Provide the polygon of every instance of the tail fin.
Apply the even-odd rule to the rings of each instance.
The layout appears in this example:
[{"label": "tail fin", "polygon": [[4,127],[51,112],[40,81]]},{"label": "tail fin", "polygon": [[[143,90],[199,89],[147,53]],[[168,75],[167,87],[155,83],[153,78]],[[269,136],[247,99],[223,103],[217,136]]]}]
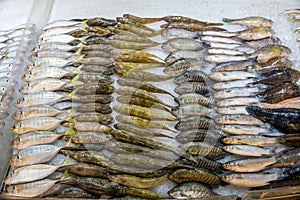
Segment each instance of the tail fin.
[{"label": "tail fin", "polygon": [[232,19],[227,18],[223,18],[222,21],[226,23],[229,23],[233,21]]}]

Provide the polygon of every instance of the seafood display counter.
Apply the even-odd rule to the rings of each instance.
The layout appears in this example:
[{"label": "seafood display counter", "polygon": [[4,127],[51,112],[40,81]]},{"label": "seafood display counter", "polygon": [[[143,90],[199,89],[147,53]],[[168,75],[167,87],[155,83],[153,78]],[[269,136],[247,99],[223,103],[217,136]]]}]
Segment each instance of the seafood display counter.
[{"label": "seafood display counter", "polygon": [[0,86],[1,100],[0,105],[1,147],[6,153],[1,156],[1,195],[2,199],[65,198],[94,199],[194,199],[297,199],[300,195],[300,104],[298,27],[299,1],[242,1],[230,0],[225,4],[218,0],[208,1],[171,1],[167,3],[156,0],[151,2],[141,1],[86,1],[72,0],[60,1],[34,0],[26,23],[10,29],[0,30]]}]

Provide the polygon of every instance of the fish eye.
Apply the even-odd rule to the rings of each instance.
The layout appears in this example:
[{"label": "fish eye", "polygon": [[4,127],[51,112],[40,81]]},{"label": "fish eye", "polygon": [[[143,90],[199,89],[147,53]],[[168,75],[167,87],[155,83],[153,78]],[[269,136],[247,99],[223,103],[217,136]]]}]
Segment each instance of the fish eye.
[{"label": "fish eye", "polygon": [[32,75],[32,71],[31,72],[30,70],[29,75]]},{"label": "fish eye", "polygon": [[21,101],[24,102],[25,102],[25,98],[21,98]]}]

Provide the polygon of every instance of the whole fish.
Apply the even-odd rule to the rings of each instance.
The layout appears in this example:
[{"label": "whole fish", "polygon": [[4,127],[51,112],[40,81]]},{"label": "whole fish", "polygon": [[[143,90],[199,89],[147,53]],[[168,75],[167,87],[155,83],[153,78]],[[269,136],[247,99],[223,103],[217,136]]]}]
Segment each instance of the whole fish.
[{"label": "whole fish", "polygon": [[174,182],[177,183],[187,182],[194,181],[204,183],[210,185],[215,185],[220,183],[220,178],[217,176],[211,173],[206,170],[202,169],[178,169],[169,175],[169,179]]},{"label": "whole fish", "polygon": [[216,90],[221,90],[233,88],[242,88],[247,87],[253,83],[253,80],[249,78],[247,79],[240,80],[230,81],[215,83],[213,84],[212,88]]},{"label": "whole fish", "polygon": [[209,117],[213,115],[215,112],[215,110],[202,105],[196,104],[185,104],[187,105],[182,105],[176,110],[174,110],[175,113],[178,117],[183,118],[187,116],[195,115],[200,116],[205,116]]},{"label": "whole fish", "polygon": [[108,83],[110,84],[114,82],[114,79],[109,76],[103,75],[103,74],[87,72],[83,72],[75,76],[72,80],[72,82],[78,83],[79,80],[79,83],[85,82],[83,83]]},{"label": "whole fish", "polygon": [[121,40],[131,42],[135,42],[144,43],[151,44],[156,45],[154,46],[161,44],[145,37],[142,37],[137,35],[133,36],[125,35],[116,35],[112,38],[115,40]]},{"label": "whole fish", "polygon": [[280,156],[272,166],[273,167],[288,167],[299,166],[300,161],[299,158],[300,153],[299,148],[296,148],[296,149],[288,151]]},{"label": "whole fish", "polygon": [[275,127],[276,128],[284,132],[285,133],[295,133],[299,132],[300,128],[300,120],[299,122],[300,116],[300,110],[298,109],[277,108],[275,109],[265,109],[258,106],[247,106],[246,109],[249,114],[261,120],[269,123]]},{"label": "whole fish", "polygon": [[110,124],[114,121],[112,117],[109,115],[96,112],[86,112],[84,113],[79,113],[75,114],[74,119],[75,121],[80,122],[98,122],[105,125]]},{"label": "whole fish", "polygon": [[165,58],[165,62],[170,63],[172,63],[178,59],[183,58],[190,59],[188,58],[202,60],[203,57],[204,59],[204,50],[202,51],[183,50],[178,50],[176,51],[175,51],[171,53]]},{"label": "whole fish", "polygon": [[222,125],[220,128],[223,132],[234,135],[256,135],[261,134],[268,133],[272,130],[268,129],[270,128],[257,126],[249,125],[238,125],[232,124],[234,125],[228,124],[226,125]]},{"label": "whole fish", "polygon": [[215,23],[202,21],[187,17],[181,16],[164,16],[166,17],[161,18],[165,21],[169,23],[176,22],[193,23],[198,24],[204,26],[221,26],[224,24],[220,23]]},{"label": "whole fish", "polygon": [[115,105],[113,108],[115,111],[121,114],[139,117],[147,120],[156,121],[166,120],[169,121],[174,121],[179,120],[175,117],[173,117],[169,115],[167,115],[162,112],[155,111],[155,109],[149,108],[144,107],[140,106],[125,104],[121,104],[119,105]]},{"label": "whole fish", "polygon": [[216,102],[216,105],[220,107],[238,106],[246,106],[246,105],[259,103],[259,99],[254,97],[239,97],[235,98],[232,98],[220,100]]},{"label": "whole fish", "polygon": [[150,63],[161,64],[164,62],[162,62],[163,60],[157,56],[153,54],[144,52],[142,51],[135,50],[121,49],[114,49],[116,50],[112,50],[111,53],[114,59],[119,62],[124,62],[143,63]]},{"label": "whole fish", "polygon": [[115,48],[120,49],[130,49],[141,50],[146,49],[152,47],[154,47],[158,45],[158,43],[144,43],[132,41],[128,41],[116,39],[114,39],[110,41],[110,45]]},{"label": "whole fish", "polygon": [[237,36],[234,37],[239,38],[245,40],[250,40],[250,41],[263,39],[267,38],[272,37],[276,34],[275,33],[271,28],[267,27],[253,27],[255,28],[248,29],[241,31],[239,31]]},{"label": "whole fish", "polygon": [[128,72],[132,70],[137,71],[141,71],[149,69],[165,67],[163,63],[152,63],[134,62],[123,62],[119,61],[117,62],[116,63],[116,67],[113,68],[115,74],[119,76],[122,76],[126,73],[124,72]]},{"label": "whole fish", "polygon": [[251,66],[257,64],[255,60],[256,59],[247,59],[249,60],[235,61],[231,61],[219,64],[215,66],[212,70],[214,72],[232,71],[241,70],[241,71],[245,70],[248,66]]},{"label": "whole fish", "polygon": [[47,49],[49,50],[40,50],[32,53],[29,57],[29,61],[33,62],[38,59],[41,58],[54,57],[58,57],[66,59],[70,59],[77,58],[80,56],[81,52],[79,52],[79,50],[81,51],[81,49],[80,49],[74,53],[73,52],[69,52],[61,50],[51,50]]},{"label": "whole fish", "polygon": [[168,193],[170,196],[176,199],[195,199],[199,198],[216,196],[216,194],[211,191],[211,189],[197,182],[185,182],[187,183],[182,183],[171,189]]},{"label": "whole fish", "polygon": [[120,29],[129,31],[134,33],[140,36],[147,37],[151,37],[156,36],[162,33],[160,32],[162,31],[157,31],[144,25],[137,23],[135,23],[129,20],[126,20],[126,23],[121,23],[116,26]]},{"label": "whole fish", "polygon": [[274,155],[274,154],[286,149],[274,148],[265,148],[253,146],[247,145],[228,145],[223,147],[223,151],[224,149],[225,151],[236,155],[247,156],[255,157],[266,156]]},{"label": "whole fish", "polygon": [[180,159],[175,162],[178,162],[182,164],[187,165],[189,165],[198,168],[206,169],[208,170],[217,171],[217,172],[221,170],[222,166],[219,162],[206,158],[202,156],[194,156],[194,157],[197,162],[195,163],[192,162],[185,159]]},{"label": "whole fish", "polygon": [[73,165],[74,163],[69,161],[67,158],[61,165],[53,166],[55,165],[41,164],[31,165],[18,168],[7,176],[5,180],[5,184],[11,185],[12,184],[20,184],[39,180],[43,179],[48,176],[50,175],[60,168],[66,166]]},{"label": "whole fish", "polygon": [[85,43],[85,41],[88,37],[88,36],[80,38],[77,38],[72,36],[68,34],[62,33],[64,34],[46,35],[48,36],[39,37],[39,39],[37,43],[35,44],[37,45],[43,43],[55,42],[70,43],[74,41],[75,40],[77,40],[82,43]]},{"label": "whole fish", "polygon": [[63,136],[68,135],[74,135],[75,133],[71,130],[69,128],[69,130],[63,133],[58,133],[51,131],[36,131],[23,134],[14,139],[11,143],[11,147],[14,149],[19,150],[25,149],[32,146],[44,144],[50,144],[56,141]]},{"label": "whole fish", "polygon": [[[106,81],[114,81],[109,78],[110,79],[105,79],[107,78],[103,77],[97,82],[96,80],[92,82],[84,84],[76,85],[73,88],[74,93],[78,94],[79,95],[84,95],[101,94],[112,94],[114,90],[114,87],[108,82]],[[88,81],[92,81],[91,79]],[[64,89],[66,89],[65,87]]]},{"label": "whole fish", "polygon": [[76,109],[76,111],[84,113],[85,112],[96,112],[104,114],[108,114],[112,112],[112,109],[110,105],[109,104],[95,103],[86,103],[82,104],[84,105],[80,104],[76,106],[72,106],[75,111]]},{"label": "whole fish", "polygon": [[223,22],[235,24],[245,25],[249,26],[258,27],[272,27],[273,21],[262,17],[255,16],[252,16],[243,18],[237,19],[235,19],[223,18]]},{"label": "whole fish", "polygon": [[68,175],[66,172],[61,178],[52,180],[53,179],[46,179],[30,183],[15,185],[10,186],[5,189],[4,194],[6,196],[31,198],[36,197],[46,192],[47,191],[57,183],[60,182],[68,180],[69,180],[72,178],[68,177]]},{"label": "whole fish", "polygon": [[109,134],[104,134],[96,132],[93,132],[84,131],[80,132],[76,132],[78,133],[76,135],[72,135],[72,137],[70,138],[73,143],[78,144],[99,144],[107,142],[111,140],[112,138],[113,137]]},{"label": "whole fish", "polygon": [[136,176],[130,175],[111,175],[107,178],[113,182],[130,187],[139,188],[151,188],[162,183],[163,182],[167,180],[167,174],[164,175],[160,177],[148,178],[141,178]]},{"label": "whole fish", "polygon": [[248,41],[244,42],[247,43],[245,44],[251,47],[255,50],[257,50],[270,45],[281,45],[281,43],[282,43],[280,39],[276,37],[268,37],[270,38],[259,39],[261,40]]},{"label": "whole fish", "polygon": [[112,161],[102,153],[97,151],[87,150],[89,151],[78,151],[62,150],[61,153],[70,157],[80,162],[87,163],[89,163],[105,167],[107,167],[112,165]]},{"label": "whole fish", "polygon": [[188,116],[190,117],[182,118],[186,120],[184,121],[182,120],[178,122],[175,126],[176,129],[180,131],[185,131],[191,129],[207,129],[211,126],[213,122],[210,118],[201,116]]},{"label": "whole fish", "polygon": [[249,158],[231,161],[222,165],[224,169],[226,169],[235,172],[258,172],[265,169],[266,167],[275,163],[276,161],[277,160],[275,156],[271,156],[273,157],[261,158]]},{"label": "whole fish", "polygon": [[203,129],[191,129],[189,130],[183,131],[178,134],[175,138],[178,142],[183,143],[199,141],[200,142],[204,142],[213,143],[218,141],[221,137],[220,133],[216,132],[218,131],[214,131]]},{"label": "whole fish", "polygon": [[105,168],[100,166],[86,163],[78,163],[67,167],[69,173],[77,175],[83,177],[94,177],[107,178],[108,174],[105,169]]},{"label": "whole fish", "polygon": [[242,44],[242,40],[235,38],[221,37],[217,36],[201,35],[200,38],[201,41],[206,42],[207,42],[209,46],[210,42],[222,43],[235,44]]},{"label": "whole fish", "polygon": [[130,79],[135,79],[141,81],[155,82],[159,82],[168,80],[172,78],[172,76],[160,75],[151,72],[141,71],[137,71],[131,70],[124,74],[123,76]]},{"label": "whole fish", "polygon": [[223,99],[237,97],[250,97],[254,95],[259,93],[260,92],[260,88],[258,87],[243,87],[241,88],[232,88],[221,90],[217,92],[213,95],[214,98],[219,99]]},{"label": "whole fish", "polygon": [[205,45],[202,43],[196,41],[192,39],[180,37],[178,38],[176,38],[169,40],[166,42],[162,44],[161,48],[165,50],[165,51],[172,52],[179,50],[191,50],[195,51],[202,50],[205,48]]},{"label": "whole fish", "polygon": [[262,92],[257,95],[261,102],[272,103],[277,103],[283,100],[300,96],[300,92],[299,87],[297,84],[293,83],[289,82],[291,83],[279,83],[268,88],[263,92]]},{"label": "whole fish", "polygon": [[130,14],[123,14],[123,17],[135,22],[142,24],[146,24],[158,22],[162,20],[162,18],[150,18],[140,17]]},{"label": "whole fish", "polygon": [[264,123],[260,120],[256,118],[249,115],[222,115],[214,118],[215,122],[217,122],[219,124],[228,124],[245,125],[263,125]]},{"label": "whole fish", "polygon": [[175,28],[184,29],[195,32],[204,31],[225,31],[225,29],[217,26],[209,26],[197,23],[191,22],[178,21],[174,21],[163,25],[161,25],[161,28]]},{"label": "whole fish", "polygon": [[179,85],[185,82],[199,82],[210,83],[209,79],[207,74],[199,70],[189,70],[187,71],[186,71],[182,74],[174,78],[173,82],[178,85]]},{"label": "whole fish", "polygon": [[269,137],[257,135],[239,135],[235,136],[230,136],[226,137],[221,140],[224,144],[243,144],[262,147],[269,144],[274,144],[279,143],[284,141],[284,139],[283,138],[273,137]]},{"label": "whole fish", "polygon": [[220,81],[223,82],[237,80],[242,80],[250,78],[256,77],[258,76],[252,73],[241,71],[231,71],[229,72],[213,72],[207,76],[209,77],[209,78],[216,81]]},{"label": "whole fish", "polygon": [[237,50],[231,49],[227,49],[215,48],[211,48],[207,50],[208,54],[215,55],[220,55],[218,54],[225,55],[230,55],[228,56],[237,55],[244,55],[244,53]]},{"label": "whole fish", "polygon": [[249,58],[249,56],[241,55],[228,55],[217,54],[213,55],[209,55],[205,56],[204,60],[207,62],[218,64],[226,62],[235,61],[241,61],[248,60]]},{"label": "whole fish", "polygon": [[296,82],[299,80],[300,76],[300,72],[297,70],[289,68],[283,70],[275,70],[270,72],[264,73],[260,76],[256,78],[254,78],[254,83],[252,84],[271,84],[269,85],[277,84],[279,81],[283,83],[284,82]]},{"label": "whole fish", "polygon": [[260,49],[250,55],[251,58],[255,58],[258,62],[263,63],[268,61],[274,58],[286,58],[291,54],[291,50],[287,47],[280,45],[274,45],[272,46],[267,46]]},{"label": "whole fish", "polygon": [[260,173],[235,173],[227,175],[222,176],[221,179],[226,182],[236,186],[243,187],[258,187],[266,185],[268,185],[270,181],[274,181],[279,179],[281,176],[280,177],[280,172],[274,172],[269,174],[267,173],[262,172]]},{"label": "whole fish", "polygon": [[46,130],[53,130],[59,126],[62,122],[73,122],[72,116],[70,116],[64,119],[60,119],[53,117],[35,117],[24,120],[20,122],[15,123],[11,129],[15,134],[22,134],[33,131]]},{"label": "whole fish", "polygon": [[50,161],[53,157],[57,155],[57,154],[61,149],[66,148],[72,146],[72,144],[71,143],[67,143],[67,144],[63,146],[47,145],[40,145],[32,146],[23,150],[19,151],[17,155],[15,155],[10,159],[9,164],[10,166],[14,167],[18,167],[35,164],[44,163]]}]

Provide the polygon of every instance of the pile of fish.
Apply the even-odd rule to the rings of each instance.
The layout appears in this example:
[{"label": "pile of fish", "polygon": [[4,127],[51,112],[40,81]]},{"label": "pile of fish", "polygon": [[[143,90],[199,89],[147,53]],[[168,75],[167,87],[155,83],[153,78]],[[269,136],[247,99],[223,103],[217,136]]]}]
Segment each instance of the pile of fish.
[{"label": "pile of fish", "polygon": [[[14,87],[17,85],[15,80],[16,76],[16,72],[18,68],[18,65],[15,58],[17,54],[18,49],[23,38],[24,38],[25,34],[29,35],[29,34],[33,33],[33,26],[27,28],[28,32],[25,32],[25,26],[23,25],[10,30],[1,31],[0,34],[0,72],[1,70],[0,77],[0,92],[1,96],[0,105],[0,129],[4,128],[5,123],[5,119],[8,115],[9,105],[12,100],[12,95],[14,91]],[[25,41],[28,42],[30,41]]]},{"label": "pile of fish", "polygon": [[[285,12],[289,17],[290,20],[292,20],[292,23],[293,21],[296,27],[294,28],[294,32],[298,34],[300,30],[299,24],[300,18],[300,9],[298,8],[294,9],[290,9],[285,11]],[[300,39],[297,38],[297,42],[300,42]]]},{"label": "pile of fish", "polygon": [[[19,91],[21,97],[14,105],[18,109],[12,116],[15,122],[11,129],[17,136],[11,143],[14,153],[9,163],[11,170],[5,181],[6,186],[3,198],[23,197],[92,198],[136,198],[155,199],[174,198],[183,199],[220,196],[216,188],[229,184],[236,186],[252,188],[277,187],[287,184],[299,184],[299,95],[298,80],[300,75],[288,58],[292,51],[282,45],[272,29],[272,21],[261,17],[250,17],[239,19],[223,19],[222,23],[205,22],[182,16],[167,16],[160,18],[141,18],[128,13],[114,20],[102,18],[62,20],[51,22],[44,27],[29,58],[31,63],[25,67],[22,86]],[[295,177],[292,183],[286,180]]]}]

